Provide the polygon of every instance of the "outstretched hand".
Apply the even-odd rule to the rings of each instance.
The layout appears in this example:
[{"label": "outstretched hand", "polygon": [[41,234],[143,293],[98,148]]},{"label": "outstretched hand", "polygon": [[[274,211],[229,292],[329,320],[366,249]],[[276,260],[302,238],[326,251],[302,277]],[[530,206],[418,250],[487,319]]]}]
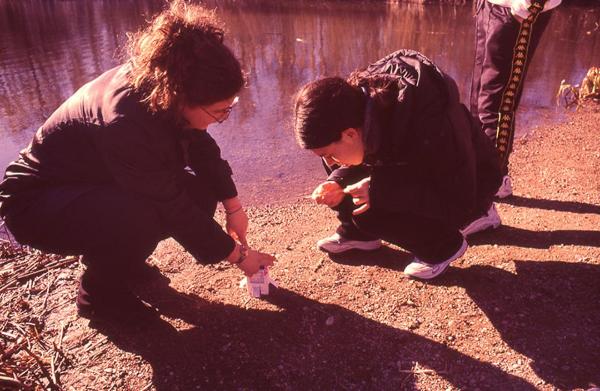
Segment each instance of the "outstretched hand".
[{"label": "outstretched hand", "polygon": [[258,272],[261,266],[271,266],[275,263],[275,259],[272,255],[256,251],[257,250],[248,249],[248,253],[246,257],[242,262],[237,265],[243,271],[246,276],[251,276]]},{"label": "outstretched hand", "polygon": [[317,202],[317,204],[323,204],[333,208],[341,203],[345,195],[341,186],[337,183],[333,181],[327,181],[318,185],[312,193],[311,198]]}]

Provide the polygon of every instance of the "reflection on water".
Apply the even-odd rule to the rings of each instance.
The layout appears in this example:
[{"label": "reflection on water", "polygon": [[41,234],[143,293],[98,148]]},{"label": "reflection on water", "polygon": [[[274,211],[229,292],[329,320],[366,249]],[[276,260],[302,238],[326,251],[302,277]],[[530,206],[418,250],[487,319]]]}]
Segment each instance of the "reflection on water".
[{"label": "reflection on water", "polygon": [[[366,2],[338,2],[233,0],[217,1],[204,2],[216,8],[229,27],[227,41],[241,59],[249,75],[249,87],[241,94],[242,100],[227,122],[210,129],[232,166],[243,197],[258,202],[273,202],[282,192],[292,197],[308,193],[323,173],[317,158],[295,146],[290,124],[291,98],[299,86],[319,76],[344,75],[399,48],[412,48],[423,52],[457,80],[464,97],[468,89],[473,59],[473,20],[471,6],[462,7]],[[118,63],[127,31],[133,31],[162,6],[163,1],[137,0],[122,2],[114,0],[94,1],[0,0],[0,168],[5,167],[28,142],[35,130],[51,112],[79,86]],[[600,32],[595,24],[600,20],[600,10],[562,7],[556,12],[531,67],[523,100],[520,132],[553,112],[553,98],[561,79],[577,84],[587,69],[600,59]]]}]

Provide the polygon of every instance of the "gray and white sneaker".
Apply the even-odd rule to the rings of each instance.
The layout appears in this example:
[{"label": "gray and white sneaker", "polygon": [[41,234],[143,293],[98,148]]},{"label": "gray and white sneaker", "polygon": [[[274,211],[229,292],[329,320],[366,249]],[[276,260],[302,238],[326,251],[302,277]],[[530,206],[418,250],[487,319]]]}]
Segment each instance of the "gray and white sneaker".
[{"label": "gray and white sneaker", "polygon": [[317,242],[317,247],[319,250],[331,253],[341,253],[347,251],[356,249],[366,251],[371,251],[379,249],[382,245],[381,240],[362,241],[346,239],[337,233],[335,233],[329,237],[322,239]]},{"label": "gray and white sneaker", "polygon": [[495,194],[498,198],[502,199],[507,197],[513,194],[512,181],[511,177],[509,175],[505,175],[502,180],[502,182],[496,194]]},{"label": "gray and white sneaker", "polygon": [[437,264],[429,264],[420,260],[415,257],[413,261],[403,270],[405,274],[411,277],[422,279],[432,279],[440,275],[446,270],[450,263],[461,257],[466,251],[468,247],[467,243],[463,238],[463,243],[457,252],[444,262]]},{"label": "gray and white sneaker", "polygon": [[468,224],[465,228],[461,229],[460,231],[465,238],[472,234],[493,228],[495,229],[501,225],[501,220],[498,214],[494,203],[493,202],[488,211],[482,216]]}]

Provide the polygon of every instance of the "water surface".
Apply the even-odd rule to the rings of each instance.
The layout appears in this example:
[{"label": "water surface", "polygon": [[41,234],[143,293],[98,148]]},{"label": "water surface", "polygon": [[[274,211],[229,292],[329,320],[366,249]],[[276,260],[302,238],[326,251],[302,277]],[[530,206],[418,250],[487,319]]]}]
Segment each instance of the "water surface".
[{"label": "water surface", "polygon": [[[399,48],[411,48],[423,52],[457,80],[465,99],[469,86],[474,47],[472,6],[419,5],[376,2],[331,1],[268,1],[232,0],[204,2],[216,8],[228,27],[227,41],[239,57],[249,77],[249,85],[241,95],[241,101],[227,122],[209,129],[233,167],[242,199],[257,204],[306,195],[324,174],[318,160],[310,153],[296,148],[290,125],[292,96],[301,85],[320,76],[345,75]],[[108,0],[84,1],[0,0],[0,168],[4,168],[28,142],[45,118],[80,86],[106,70],[120,63],[127,32],[137,29],[151,15],[161,8],[163,1],[139,0],[124,1]],[[554,97],[561,79],[577,84],[591,65],[600,65],[599,10],[561,6],[556,12],[531,65],[519,119],[519,132],[523,133],[542,121],[556,119]]]}]

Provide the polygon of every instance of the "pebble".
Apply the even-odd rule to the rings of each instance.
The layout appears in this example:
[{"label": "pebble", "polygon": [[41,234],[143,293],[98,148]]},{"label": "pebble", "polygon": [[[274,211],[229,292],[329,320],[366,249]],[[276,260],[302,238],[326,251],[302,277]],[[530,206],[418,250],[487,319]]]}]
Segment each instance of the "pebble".
[{"label": "pebble", "polygon": [[334,324],[334,318],[335,317],[332,316],[328,317],[325,323],[328,326],[330,326]]}]

